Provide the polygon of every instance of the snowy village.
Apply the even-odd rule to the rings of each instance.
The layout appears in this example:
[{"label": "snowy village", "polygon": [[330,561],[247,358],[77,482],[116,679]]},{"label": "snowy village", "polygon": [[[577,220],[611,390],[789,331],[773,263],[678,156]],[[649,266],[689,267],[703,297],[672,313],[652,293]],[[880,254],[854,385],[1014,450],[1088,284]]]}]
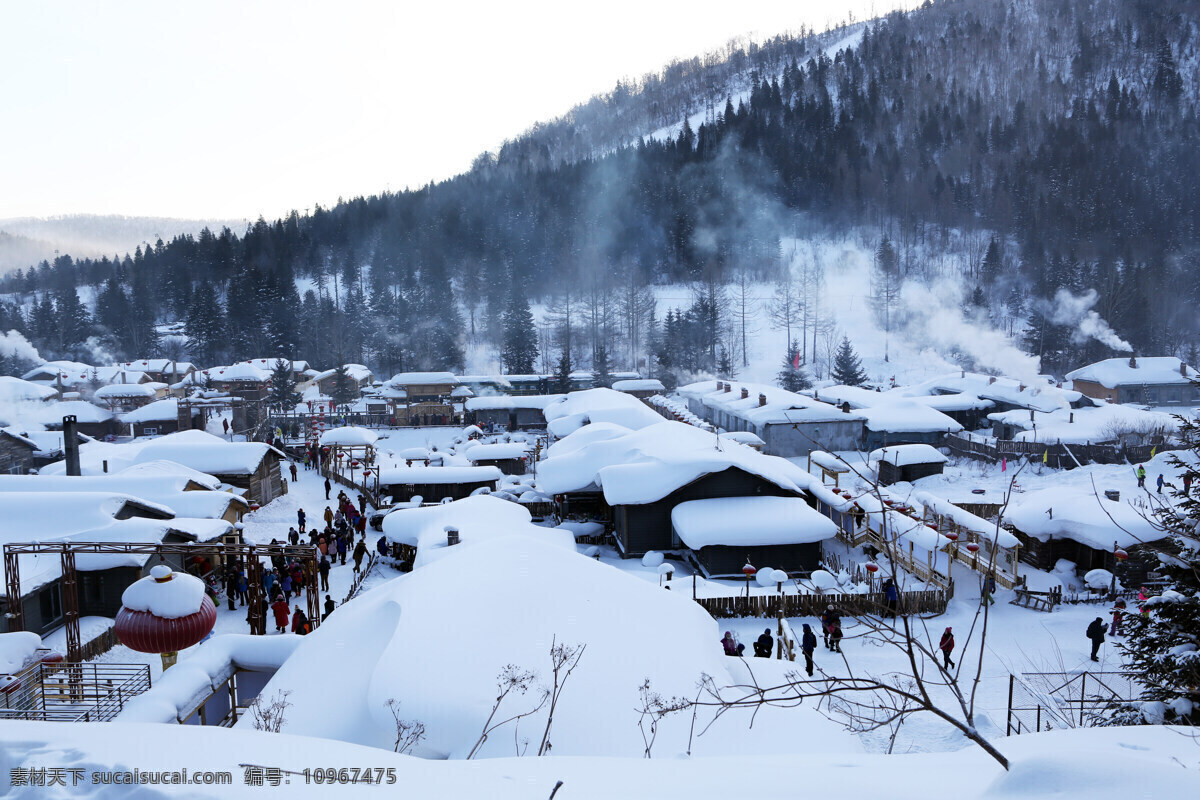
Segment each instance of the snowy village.
[{"label": "snowy village", "polygon": [[1200,7],[1186,0],[830,0],[822,3],[560,5],[226,2],[197,5],[53,0],[0,6],[0,64],[12,80],[0,224],[0,796],[39,798],[369,797],[607,800],[614,798],[1200,798],[1200,458]]}]

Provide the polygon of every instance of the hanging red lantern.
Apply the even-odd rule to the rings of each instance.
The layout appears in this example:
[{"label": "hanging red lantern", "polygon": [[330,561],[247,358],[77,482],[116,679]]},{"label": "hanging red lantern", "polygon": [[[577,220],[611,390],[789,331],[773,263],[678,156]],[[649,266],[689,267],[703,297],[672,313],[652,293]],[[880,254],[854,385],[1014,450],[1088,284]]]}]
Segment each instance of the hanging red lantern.
[{"label": "hanging red lantern", "polygon": [[249,510],[252,512],[259,510],[262,506],[256,502],[251,502],[249,505]]},{"label": "hanging red lantern", "polygon": [[187,648],[199,642],[212,631],[217,615],[216,608],[206,592],[204,582],[195,576],[175,572],[165,563],[152,568],[150,576],[144,577],[127,588],[122,597],[123,604],[116,617],[114,629],[121,643],[139,652],[162,654],[164,670],[175,663],[178,650]]},{"label": "hanging red lantern", "polygon": [[1129,556],[1127,552],[1123,549],[1118,548],[1114,552],[1114,557],[1118,560],[1122,561],[1127,560]]},{"label": "hanging red lantern", "polygon": [[352,460],[349,465],[353,468],[357,468],[359,465],[359,461],[357,460]]},{"label": "hanging red lantern", "polygon": [[958,538],[958,534],[953,531],[946,531],[943,535],[952,541],[956,541]]},{"label": "hanging red lantern", "polygon": [[864,565],[864,567],[867,571],[872,574],[876,573],[880,568],[878,564],[873,562],[869,562]]},{"label": "hanging red lantern", "polygon": [[973,542],[971,542],[966,545],[966,549],[972,553],[976,553],[980,548],[980,544]]},{"label": "hanging red lantern", "polygon": [[748,562],[743,566],[742,570],[744,574],[747,578],[753,577],[757,572],[757,568],[756,568]]}]

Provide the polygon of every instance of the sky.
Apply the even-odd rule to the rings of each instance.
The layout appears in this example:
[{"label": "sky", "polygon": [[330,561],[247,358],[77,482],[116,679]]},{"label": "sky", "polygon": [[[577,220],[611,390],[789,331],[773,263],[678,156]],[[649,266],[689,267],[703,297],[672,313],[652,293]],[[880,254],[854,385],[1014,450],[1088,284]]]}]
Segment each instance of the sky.
[{"label": "sky", "polygon": [[911,3],[904,0],[804,0],[676,3],[614,0],[595,5],[554,2],[419,2],[206,0],[201,3],[70,0],[0,3],[0,70],[5,123],[0,129],[0,218],[90,213],[213,219],[270,218],[351,197],[420,186],[464,172],[476,156],[598,94],[611,90],[619,79],[655,71],[673,59],[700,55],[744,34],[760,39],[806,25],[821,30],[848,18],[865,19]]}]

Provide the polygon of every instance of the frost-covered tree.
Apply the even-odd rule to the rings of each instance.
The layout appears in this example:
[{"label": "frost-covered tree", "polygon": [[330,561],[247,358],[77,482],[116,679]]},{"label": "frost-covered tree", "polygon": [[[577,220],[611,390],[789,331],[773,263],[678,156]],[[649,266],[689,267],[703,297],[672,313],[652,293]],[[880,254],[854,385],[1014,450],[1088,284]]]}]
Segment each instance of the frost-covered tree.
[{"label": "frost-covered tree", "polygon": [[885,361],[889,361],[888,348],[888,339],[895,325],[902,279],[898,256],[889,238],[885,234],[876,251],[872,273],[872,304],[876,312],[879,324],[885,335]]},{"label": "frost-covered tree", "polygon": [[571,380],[570,376],[573,370],[569,349],[564,348],[561,353],[554,375],[552,391],[556,393],[567,393],[571,391]]},{"label": "frost-covered tree", "polygon": [[858,386],[865,382],[868,376],[862,367],[860,360],[847,337],[843,337],[842,342],[836,354],[831,377],[837,384],[851,386]]},{"label": "frost-covered tree", "polygon": [[272,369],[268,399],[268,403],[271,407],[286,411],[293,409],[301,398],[299,393],[295,391],[292,365],[289,361],[282,359],[277,359]]},{"label": "frost-covered tree", "polygon": [[593,383],[595,387],[601,388],[611,388],[614,381],[611,373],[607,348],[602,345],[598,345],[593,360]]},{"label": "frost-covered tree", "polygon": [[348,375],[347,368],[342,356],[339,352],[330,395],[336,404],[341,405],[349,403],[356,399],[359,394],[353,382]]},{"label": "frost-covered tree", "polygon": [[1116,724],[1155,724],[1200,725],[1200,627],[1200,500],[1200,471],[1196,458],[1200,453],[1200,422],[1180,417],[1180,434],[1190,453],[1190,457],[1170,456],[1171,463],[1182,470],[1187,479],[1173,493],[1172,501],[1160,507],[1157,520],[1171,536],[1158,551],[1159,570],[1169,577],[1172,585],[1158,596],[1141,603],[1146,613],[1127,614],[1121,626],[1124,639],[1120,646],[1125,656],[1127,666],[1144,688],[1138,701],[1114,707],[1111,720]]},{"label": "frost-covered tree", "polygon": [[812,387],[811,381],[800,363],[800,353],[799,346],[793,339],[788,348],[787,353],[780,371],[777,376],[776,381],[780,387],[788,391],[798,392]]},{"label": "frost-covered tree", "polygon": [[518,281],[513,280],[510,288],[508,302],[502,316],[503,339],[502,344],[501,359],[506,374],[532,374],[539,352],[535,322],[528,300]]}]

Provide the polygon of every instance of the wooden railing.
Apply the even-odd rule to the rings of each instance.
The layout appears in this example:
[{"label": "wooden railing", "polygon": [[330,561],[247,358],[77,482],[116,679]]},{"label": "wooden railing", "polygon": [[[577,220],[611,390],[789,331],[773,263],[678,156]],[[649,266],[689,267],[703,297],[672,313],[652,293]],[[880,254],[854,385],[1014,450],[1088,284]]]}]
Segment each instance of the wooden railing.
[{"label": "wooden railing", "polygon": [[[886,596],[882,593],[860,594],[810,594],[734,596],[696,598],[696,602],[715,618],[748,617],[818,617],[831,604],[843,615],[882,614],[886,607]],[[899,609],[903,614],[944,614],[949,597],[945,590],[900,592]]]},{"label": "wooden railing", "polygon": [[1139,463],[1150,460],[1152,453],[1178,449],[1180,445],[1169,443],[1130,446],[1111,444],[1064,444],[1059,441],[1051,443],[974,437],[969,434],[947,435],[944,443],[954,455],[997,463],[1005,459],[1016,461],[1023,457],[1033,461],[1045,461],[1047,466],[1058,469],[1071,469],[1088,463],[1107,464]]}]

